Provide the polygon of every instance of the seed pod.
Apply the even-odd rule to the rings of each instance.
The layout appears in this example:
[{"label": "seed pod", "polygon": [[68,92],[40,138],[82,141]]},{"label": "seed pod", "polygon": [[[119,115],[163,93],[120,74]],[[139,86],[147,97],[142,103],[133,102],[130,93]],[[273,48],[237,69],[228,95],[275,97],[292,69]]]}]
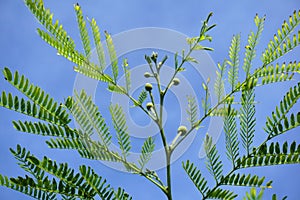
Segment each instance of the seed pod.
[{"label": "seed pod", "polygon": [[176,78],[174,78],[173,81],[173,85],[177,86],[178,85],[180,84],[180,79]]},{"label": "seed pod", "polygon": [[150,110],[153,106],[154,105],[150,102],[146,104],[147,111],[148,110]]},{"label": "seed pod", "polygon": [[187,132],[187,127],[185,126],[179,126],[177,133],[181,135],[182,136],[184,136]]},{"label": "seed pod", "polygon": [[145,72],[144,75],[145,78],[148,78],[153,76],[151,73],[147,72]]},{"label": "seed pod", "polygon": [[153,87],[151,83],[146,83],[145,86],[145,90],[149,92],[151,91]]}]

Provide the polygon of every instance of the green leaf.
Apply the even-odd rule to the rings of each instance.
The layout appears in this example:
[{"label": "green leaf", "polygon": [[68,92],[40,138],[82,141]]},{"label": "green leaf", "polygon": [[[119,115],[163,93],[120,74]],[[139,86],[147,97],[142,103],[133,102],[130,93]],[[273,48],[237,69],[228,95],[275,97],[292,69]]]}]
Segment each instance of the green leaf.
[{"label": "green leaf", "polygon": [[[94,103],[91,97],[88,97],[84,90],[82,90],[79,96],[76,90],[74,93],[75,93],[73,99],[68,99],[69,103],[66,103],[67,108],[69,109],[74,117],[74,118],[83,131],[85,135],[90,136],[94,134],[95,133],[97,133],[102,145],[104,145],[107,149],[111,142],[111,135],[105,122],[104,119],[99,111],[98,107]],[[71,101],[72,103],[69,102]]]},{"label": "green leaf", "polygon": [[80,33],[81,40],[84,48],[85,54],[87,58],[90,57],[91,51],[90,40],[88,34],[87,28],[86,27],[86,23],[83,17],[83,14],[81,8],[78,3],[74,5],[74,9],[76,13],[77,21]]},{"label": "green leaf", "polygon": [[110,58],[112,69],[114,83],[118,82],[117,81],[119,70],[118,67],[118,60],[114,46],[111,35],[107,32],[105,32],[106,39],[106,43],[107,45]]},{"label": "green leaf", "polygon": [[[299,126],[299,123],[296,123],[295,119],[293,120],[290,118],[296,118],[294,117],[287,118],[286,116],[287,114],[290,110],[296,103],[300,97],[300,82],[295,86],[290,88],[289,90],[284,96],[279,105],[275,107],[275,111],[272,112],[272,116],[271,117],[267,117],[266,125],[264,129],[269,135],[270,139],[289,130],[298,126]],[[290,122],[294,121],[294,127]]]},{"label": "green leaf", "polygon": [[229,68],[228,75],[228,82],[230,83],[232,91],[235,89],[236,84],[238,77],[239,60],[240,42],[240,34],[233,36],[229,50],[229,56],[230,60],[226,62],[232,67]]},{"label": "green leaf", "polygon": [[[224,185],[242,186],[255,187],[267,187],[263,185],[265,180],[265,177],[260,177],[256,175],[247,174],[249,175],[242,174],[242,175],[238,173],[234,173],[230,175],[225,177],[226,178],[222,178],[221,183]],[[267,186],[270,187],[270,185]]]},{"label": "green leaf", "polygon": [[268,65],[269,64],[287,53],[292,50],[300,44],[300,32],[297,33],[299,34],[295,34],[291,37],[289,37],[300,23],[300,11],[294,11],[293,15],[289,18],[288,22],[286,21],[283,22],[281,29],[278,29],[277,34],[274,35],[273,40],[270,41],[265,51],[262,55],[261,60],[263,61],[264,65]]},{"label": "green leaf", "polygon": [[102,73],[106,66],[106,64],[104,50],[101,41],[101,37],[98,25],[97,24],[95,19],[93,17],[91,21],[90,19],[90,25],[92,29],[93,36],[95,45],[96,45],[96,49],[98,57],[98,60],[100,64],[100,69]]},{"label": "green leaf", "polygon": [[246,49],[244,61],[243,68],[246,74],[246,77],[248,77],[250,73],[251,65],[252,67],[252,62],[256,55],[256,51],[255,49],[259,41],[259,39],[261,35],[264,28],[264,25],[265,17],[259,18],[257,14],[254,19],[255,25],[257,26],[257,30],[256,33],[252,32],[252,30],[248,37],[248,44]]},{"label": "green leaf", "polygon": [[229,106],[228,109],[228,115],[224,117],[224,130],[225,134],[226,152],[227,157],[232,163],[234,168],[237,165],[235,164],[238,158],[239,154],[239,143],[238,139],[237,128],[236,117],[233,111],[231,111],[231,106]]},{"label": "green leaf", "polygon": [[204,143],[205,147],[205,151],[207,156],[206,166],[210,173],[214,178],[217,184],[220,180],[222,176],[223,171],[223,167],[222,163],[220,159],[220,155],[218,155],[218,152],[215,144],[212,144],[212,139],[207,133],[205,139]]},{"label": "green leaf", "polygon": [[197,105],[195,97],[191,96],[187,96],[188,102],[188,107],[186,111],[188,115],[188,120],[190,121],[191,125],[191,127],[193,127],[197,124],[198,116],[198,105]]},{"label": "green leaf", "polygon": [[126,119],[125,115],[121,106],[117,105],[110,105],[110,113],[111,115],[114,128],[116,130],[117,134],[118,142],[120,149],[121,149],[124,160],[126,160],[127,157],[131,148],[130,137],[127,130],[128,128],[126,124]]},{"label": "green leaf", "polygon": [[206,179],[203,176],[200,171],[201,170],[198,170],[196,166],[188,160],[184,163],[183,161],[182,165],[184,169],[188,175],[191,180],[202,195],[203,196],[205,196],[209,190]]},{"label": "green leaf", "polygon": [[224,76],[226,68],[227,61],[226,60],[221,64],[218,63],[218,67],[219,71],[216,71],[217,76],[214,87],[214,91],[217,97],[219,103],[222,98],[223,98],[225,88],[224,90]]},{"label": "green leaf", "polygon": [[142,147],[141,151],[140,160],[139,158],[138,162],[140,166],[141,170],[143,170],[143,169],[148,162],[149,162],[152,156],[152,152],[154,151],[155,146],[154,139],[152,137],[148,137],[145,141]]},{"label": "green leaf", "polygon": [[252,146],[255,130],[256,121],[255,114],[256,111],[255,106],[254,97],[255,99],[254,89],[249,89],[251,90],[246,90],[242,92],[241,103],[241,108],[239,117],[240,121],[240,133],[242,141],[242,144],[246,151],[247,155],[249,155],[252,148]]},{"label": "green leaf", "polygon": [[139,101],[135,102],[135,106],[139,106],[143,104],[143,103],[146,99],[148,95],[148,92],[147,92],[143,89],[140,94],[138,98],[138,100]]},{"label": "green leaf", "polygon": [[4,76],[11,85],[12,85],[31,100],[27,101],[26,100],[17,96],[14,96],[10,93],[6,94],[3,90],[0,101],[0,106],[2,106],[9,109],[14,110],[23,114],[27,115],[59,125],[63,125],[67,124],[71,121],[68,114],[61,104],[55,102],[53,98],[51,98],[49,94],[45,93],[41,88],[30,83],[29,79],[28,79],[23,75],[19,75],[18,70],[13,73],[6,67],[3,71]]},{"label": "green leaf", "polygon": [[131,79],[130,70],[127,59],[124,59],[123,62],[122,66],[123,68],[125,79],[126,92],[129,93],[129,92],[131,85]]},{"label": "green leaf", "polygon": [[111,199],[113,195],[113,191],[110,186],[111,185],[107,184],[107,181],[97,174],[94,171],[91,167],[86,167],[85,165],[81,165],[79,168],[81,174],[83,179],[85,180],[88,186],[96,192],[101,199]]}]

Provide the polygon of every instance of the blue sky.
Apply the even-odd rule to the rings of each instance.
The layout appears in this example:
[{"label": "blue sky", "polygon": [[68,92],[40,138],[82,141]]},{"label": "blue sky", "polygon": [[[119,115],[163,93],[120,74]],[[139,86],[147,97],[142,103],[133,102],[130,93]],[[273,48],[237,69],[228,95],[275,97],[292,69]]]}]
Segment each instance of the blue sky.
[{"label": "blue sky", "polygon": [[[231,38],[234,34],[241,33],[242,40],[241,47],[246,44],[249,31],[255,29],[253,18],[257,12],[260,16],[266,15],[265,29],[256,53],[259,55],[285,19],[296,9],[300,9],[300,2],[296,0],[285,1],[281,0],[267,0],[263,1],[253,0],[238,1],[234,0],[227,1],[223,0],[219,1],[196,0],[178,1],[165,0],[140,1],[136,0],[122,1],[113,0],[109,1],[96,0],[86,1],[78,1],[87,16],[95,18],[102,31],[107,30],[113,35],[130,29],[146,27],[158,27],[172,29],[192,37],[198,34],[201,22],[209,12],[213,12],[212,22],[218,25],[211,33],[213,40],[209,45],[216,50],[210,54],[214,62],[221,62],[228,57],[228,49]],[[37,84],[59,101],[72,94],[73,86],[76,74],[72,69],[73,65],[61,57],[57,56],[55,50],[43,42],[36,33],[36,28],[40,26],[25,6],[22,0],[15,1],[7,0],[0,0],[0,51],[1,55],[0,68],[7,66],[29,77],[33,83]],[[141,177],[124,173],[110,169],[99,162],[90,161],[82,159],[74,152],[66,151],[48,150],[43,138],[32,135],[20,133],[13,129],[11,121],[15,119],[25,119],[25,117],[2,108],[0,112],[0,128],[1,132],[0,149],[0,173],[9,176],[16,176],[24,173],[18,167],[8,149],[20,144],[41,158],[45,154],[49,157],[60,162],[69,161],[75,167],[81,164],[91,165],[115,187],[122,186],[137,200],[164,199],[163,194],[156,188]],[[274,181],[272,190],[267,190],[265,195],[269,198],[271,193],[278,193],[279,197],[286,195],[291,199],[296,199],[300,195],[299,188],[300,180],[299,165],[290,166],[270,167],[253,169],[253,173],[267,176]],[[181,162],[190,159],[197,163],[200,168],[205,170],[203,160],[197,158],[201,137],[199,137],[179,160],[173,163],[174,183],[173,181],[174,199],[195,199],[201,197],[181,168]],[[265,134],[262,128],[264,124],[264,116],[271,112],[287,89],[298,81],[300,76],[296,76],[294,82],[278,84],[257,89],[258,112],[257,134],[259,138],[264,138]],[[56,17],[63,23],[65,28],[78,44],[80,42],[73,8],[73,4],[77,2],[69,0],[61,1],[53,1],[45,0],[45,4],[54,12]],[[0,199],[27,199],[22,194],[0,187]],[[279,142],[287,139],[299,141],[299,135],[294,131],[278,138]],[[299,60],[300,52],[298,48],[285,57],[287,61]],[[12,91],[17,94],[4,80],[0,79],[0,90]],[[217,145],[221,152],[224,148],[222,136]],[[236,188],[237,192],[241,194],[248,190],[241,188]],[[144,64],[128,60],[134,65]],[[165,170],[159,170],[159,174],[164,175]],[[299,110],[299,104],[295,110]]]}]

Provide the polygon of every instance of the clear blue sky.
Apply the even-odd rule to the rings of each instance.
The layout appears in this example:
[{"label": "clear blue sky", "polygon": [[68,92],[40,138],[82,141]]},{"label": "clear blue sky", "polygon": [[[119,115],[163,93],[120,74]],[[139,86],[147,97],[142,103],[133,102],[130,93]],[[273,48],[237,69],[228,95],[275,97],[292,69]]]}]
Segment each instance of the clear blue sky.
[{"label": "clear blue sky", "polygon": [[[241,46],[246,45],[247,38],[249,31],[254,29],[253,18],[257,12],[261,16],[266,15],[265,29],[257,52],[258,56],[283,22],[294,10],[300,8],[300,2],[296,0],[267,0],[263,1],[253,0],[238,1],[238,0],[221,1],[195,0],[178,1],[164,0],[141,1],[137,0],[120,1],[114,0],[109,1],[95,0],[88,1],[78,0],[86,16],[95,18],[102,30],[107,30],[113,35],[133,28],[150,27],[158,27],[172,29],[190,36],[197,36],[201,22],[211,10],[214,14],[211,21],[218,25],[211,33],[214,39],[210,45],[216,50],[210,54],[214,62],[221,62],[228,57],[228,48],[232,36],[237,33],[241,33],[242,39]],[[45,89],[59,101],[72,94],[73,85],[76,75],[72,69],[73,65],[64,59],[57,56],[55,51],[41,40],[36,33],[36,28],[40,26],[25,6],[22,0],[0,0],[0,68],[7,66],[14,70],[18,70],[29,77],[31,81]],[[60,162],[68,161],[75,167],[81,164],[91,165],[115,187],[122,186],[137,200],[164,199],[163,194],[156,188],[141,177],[120,172],[111,169],[97,162],[82,159],[74,152],[66,151],[48,150],[43,138],[32,135],[20,133],[13,129],[11,121],[15,119],[26,119],[22,116],[2,108],[0,112],[0,173],[9,176],[17,176],[23,174],[22,170],[18,168],[15,161],[9,151],[10,148],[20,144],[41,158],[45,154],[49,157]],[[289,166],[259,168],[253,169],[253,173],[266,176],[274,180],[273,189],[265,191],[266,197],[270,198],[270,194],[276,193],[281,197],[288,195],[290,200],[296,200],[300,194],[299,187],[300,182],[299,165]],[[203,169],[204,161],[197,159],[200,141],[193,143],[186,153],[177,162],[173,163],[174,183],[173,181],[174,199],[198,199],[200,195],[193,186],[181,167],[181,162],[191,158]],[[257,101],[261,102],[258,106],[258,113],[257,133],[258,137],[264,138],[265,134],[263,130],[264,116],[270,112],[280,100],[280,96],[292,85],[299,81],[298,75],[293,82],[270,86],[258,90]],[[77,43],[80,42],[73,8],[73,4],[77,2],[72,0],[58,1],[45,0],[45,5],[51,9]],[[24,195],[2,187],[0,193],[0,199],[27,199]],[[299,141],[299,133],[294,131],[279,138],[279,142],[288,138]],[[300,51],[298,49],[286,57],[287,61],[299,60]],[[4,80],[0,78],[0,90],[12,91],[17,94]],[[222,152],[224,148],[222,136],[218,143],[218,148]],[[248,190],[241,188],[235,188],[238,193],[242,194]],[[165,170],[160,170],[159,174],[163,175]],[[143,64],[130,61],[134,64]],[[295,110],[299,110],[299,105]]]}]

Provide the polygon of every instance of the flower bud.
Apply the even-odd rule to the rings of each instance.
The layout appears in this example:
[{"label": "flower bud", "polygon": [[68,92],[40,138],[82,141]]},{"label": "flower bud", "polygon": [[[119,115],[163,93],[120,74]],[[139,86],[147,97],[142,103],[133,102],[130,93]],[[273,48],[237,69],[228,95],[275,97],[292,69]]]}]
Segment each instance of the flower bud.
[{"label": "flower bud", "polygon": [[177,133],[181,135],[182,136],[184,136],[187,132],[187,127],[185,126],[179,126]]},{"label": "flower bud", "polygon": [[150,102],[146,104],[147,111],[148,110],[150,110],[153,106],[154,105]]},{"label": "flower bud", "polygon": [[174,78],[173,81],[173,85],[177,86],[178,85],[180,84],[180,79],[178,78]]},{"label": "flower bud", "polygon": [[157,52],[153,52],[151,56],[151,60],[155,63],[157,62],[158,53]]},{"label": "flower bud", "polygon": [[147,72],[145,72],[144,75],[145,78],[148,78],[153,76],[151,73]]},{"label": "flower bud", "polygon": [[145,90],[149,92],[152,90],[152,84],[150,83],[146,83],[145,86]]}]

